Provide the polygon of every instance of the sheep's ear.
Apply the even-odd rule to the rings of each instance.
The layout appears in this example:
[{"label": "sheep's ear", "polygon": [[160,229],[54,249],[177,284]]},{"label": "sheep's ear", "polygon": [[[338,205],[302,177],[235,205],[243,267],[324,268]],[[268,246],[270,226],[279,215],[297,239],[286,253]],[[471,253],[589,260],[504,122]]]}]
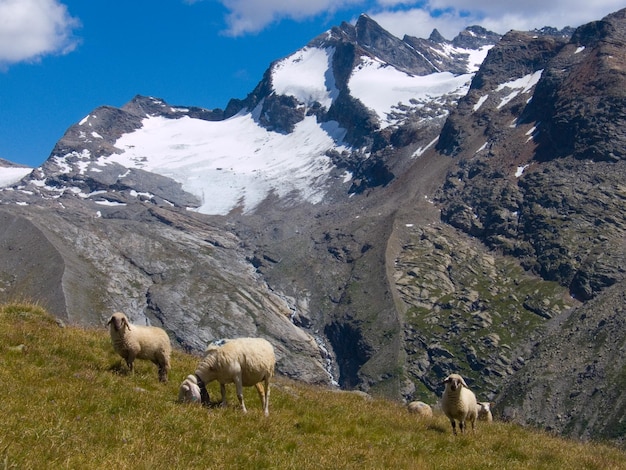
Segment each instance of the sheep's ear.
[{"label": "sheep's ear", "polygon": [[106,325],[108,325],[106,326],[110,325],[113,320],[112,317],[107,321]]},{"label": "sheep's ear", "polygon": [[128,322],[127,319],[123,318],[125,319],[122,320],[125,327],[129,330],[130,330],[130,327]]},{"label": "sheep's ear", "polygon": [[469,388],[463,378],[461,378],[461,385],[466,388],[469,389]]},{"label": "sheep's ear", "polygon": [[450,382],[451,380],[450,376],[449,376],[447,378],[446,376],[446,380],[445,378],[443,382],[445,384]]}]

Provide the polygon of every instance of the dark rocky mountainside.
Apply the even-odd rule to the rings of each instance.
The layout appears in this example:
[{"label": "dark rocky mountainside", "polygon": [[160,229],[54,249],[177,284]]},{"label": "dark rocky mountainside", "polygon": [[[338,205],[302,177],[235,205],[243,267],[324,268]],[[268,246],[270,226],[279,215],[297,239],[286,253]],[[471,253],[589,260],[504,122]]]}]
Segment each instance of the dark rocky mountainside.
[{"label": "dark rocky mountainside", "polygon": [[[84,119],[92,125],[93,139],[80,124],[69,128],[43,166],[17,184],[0,192],[0,300],[28,297],[37,300],[62,319],[100,326],[114,310],[124,310],[135,320],[164,325],[179,347],[200,353],[208,341],[217,337],[252,335],[266,336],[278,347],[278,372],[304,381],[362,390],[398,399],[435,401],[442,391],[442,379],[452,371],[463,375],[481,400],[495,401],[494,415],[578,437],[624,441],[621,358],[626,338],[623,291],[626,286],[626,100],[626,9],[572,31],[510,32],[503,37],[474,26],[449,42],[434,30],[429,39],[396,38],[363,15],[354,26],[345,23],[312,40],[307,47],[333,50],[329,73],[337,93],[330,106],[274,92],[272,66],[246,99],[232,100],[224,111],[172,106],[159,99],[138,96],[121,109],[101,107]],[[232,211],[226,215],[206,215],[194,211],[202,202],[171,177],[117,163],[84,171],[100,157],[123,152],[115,144],[122,135],[140,129],[146,116],[221,121],[252,109],[260,127],[286,135],[308,116],[347,129],[342,145],[326,152],[334,168],[325,197],[317,203],[271,194],[252,211]],[[493,44],[464,95],[445,94],[427,102],[408,102],[393,109],[394,125],[388,126],[349,89],[350,76],[368,59],[411,76],[468,73],[469,51]],[[354,176],[347,184],[337,176],[344,171]]]}]

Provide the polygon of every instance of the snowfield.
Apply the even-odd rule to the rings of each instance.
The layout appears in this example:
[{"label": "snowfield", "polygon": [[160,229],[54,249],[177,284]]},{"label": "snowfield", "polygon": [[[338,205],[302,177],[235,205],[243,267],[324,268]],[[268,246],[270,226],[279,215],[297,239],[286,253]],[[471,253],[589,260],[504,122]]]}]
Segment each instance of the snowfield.
[{"label": "snowfield", "polygon": [[333,74],[331,73],[334,48],[319,49],[306,47],[275,64],[272,70],[272,81],[274,90],[280,95],[293,96],[300,102],[308,106],[312,105],[316,101],[328,109],[339,93],[336,87]]},{"label": "snowfield", "polygon": [[0,187],[4,187],[12,185],[16,183],[20,180],[27,175],[32,172],[33,168],[17,167],[0,167]]},{"label": "snowfield", "polygon": [[236,208],[246,212],[252,210],[271,193],[284,197],[296,190],[302,199],[315,203],[319,202],[325,193],[324,178],[333,168],[329,158],[325,156],[326,151],[336,146],[346,133],[335,125],[329,124],[322,128],[313,116],[307,117],[289,135],[268,131],[256,124],[252,113],[238,115],[224,121],[207,121],[185,117],[178,119],[151,117],[144,119],[142,129],[124,135],[114,144],[124,152],[101,158],[96,164],[103,165],[114,162],[129,168],[138,168],[172,178],[181,183],[184,190],[199,197],[203,204],[197,209],[200,213],[225,215]]},{"label": "snowfield", "polygon": [[467,74],[456,76],[448,72],[437,73],[424,76],[412,76],[387,65],[380,61],[368,58],[363,58],[363,62],[355,71],[349,81],[349,87],[353,96],[359,99],[364,105],[377,113],[383,128],[396,123],[394,119],[388,119],[392,109],[400,104],[408,104],[412,102],[416,104],[425,104],[445,95],[452,93],[462,96],[467,93],[473,74]]}]

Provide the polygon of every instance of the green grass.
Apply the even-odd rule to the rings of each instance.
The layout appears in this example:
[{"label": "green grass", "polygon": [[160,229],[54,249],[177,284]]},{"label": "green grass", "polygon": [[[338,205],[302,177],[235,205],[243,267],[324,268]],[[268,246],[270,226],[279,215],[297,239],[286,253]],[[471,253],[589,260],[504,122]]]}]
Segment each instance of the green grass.
[{"label": "green grass", "polygon": [[[453,436],[445,418],[438,416],[427,422],[416,420],[401,404],[381,399],[367,400],[356,394],[333,391],[277,377],[271,393],[269,418],[264,417],[254,388],[244,390],[248,412],[245,416],[237,406],[232,386],[228,387],[230,407],[210,409],[176,403],[178,384],[195,368],[198,358],[175,350],[169,384],[158,383],[155,365],[139,360],[132,375],[113,352],[106,329],[62,328],[41,308],[27,303],[0,305],[0,468],[140,469],[215,468],[260,469],[458,469],[605,469],[626,467],[626,454],[615,447],[562,439],[540,432],[501,422],[480,425],[475,435]],[[218,386],[214,383],[208,387],[213,400],[219,396]]]}]

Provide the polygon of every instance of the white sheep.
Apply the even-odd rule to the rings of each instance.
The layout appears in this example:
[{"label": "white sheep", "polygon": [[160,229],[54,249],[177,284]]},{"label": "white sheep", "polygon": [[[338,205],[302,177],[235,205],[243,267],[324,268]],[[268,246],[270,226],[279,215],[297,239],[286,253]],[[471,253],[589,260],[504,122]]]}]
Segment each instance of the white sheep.
[{"label": "white sheep", "polygon": [[493,418],[491,410],[491,406],[494,405],[490,402],[477,402],[478,409],[477,410],[477,419],[481,421],[492,422]]},{"label": "white sheep", "polygon": [[[243,397],[242,387],[256,386],[265,416],[269,416],[270,381],[274,373],[276,359],[273,346],[266,340],[261,338],[239,338],[237,339],[230,339],[222,343],[209,345],[203,358],[198,365],[194,374],[186,378],[181,385],[179,391],[179,400],[186,402],[195,401],[207,404],[208,396],[205,385],[216,379],[220,383],[221,399],[222,407],[227,405],[225,384],[234,383],[236,387],[237,396],[243,412],[247,412]],[[192,385],[196,384],[197,388]]]},{"label": "white sheep", "polygon": [[477,416],[477,403],[475,395],[469,388],[462,377],[457,374],[451,374],[444,380],[445,388],[442,398],[441,403],[442,410],[450,421],[454,434],[457,435],[456,426],[458,420],[461,433],[465,433],[466,422],[470,421],[474,433]]},{"label": "white sheep", "polygon": [[171,343],[168,334],[161,328],[150,326],[131,325],[124,313],[117,312],[112,315],[108,321],[110,336],[114,349],[126,362],[131,372],[134,370],[133,364],[135,359],[142,359],[149,360],[158,366],[159,380],[163,382],[167,382],[170,367]]},{"label": "white sheep", "polygon": [[428,419],[433,417],[433,411],[431,406],[421,401],[411,401],[407,406],[409,413],[416,414],[419,418],[424,419]]},{"label": "white sheep", "polygon": [[189,374],[186,378],[180,385],[179,390],[178,401],[181,402],[197,403],[201,402],[201,390],[198,384],[198,380],[195,375]]}]

